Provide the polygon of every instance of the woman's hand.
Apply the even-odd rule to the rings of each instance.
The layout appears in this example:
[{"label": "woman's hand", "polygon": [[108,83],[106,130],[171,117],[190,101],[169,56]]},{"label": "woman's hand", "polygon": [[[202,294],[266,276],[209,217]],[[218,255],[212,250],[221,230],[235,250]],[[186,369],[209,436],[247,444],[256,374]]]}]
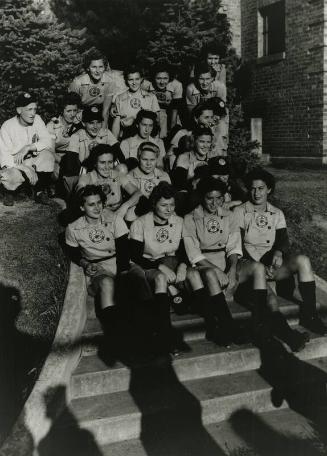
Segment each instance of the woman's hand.
[{"label": "woman's hand", "polygon": [[168,267],[162,264],[157,268],[163,273],[164,273],[167,279],[168,284],[176,283],[176,274]]}]

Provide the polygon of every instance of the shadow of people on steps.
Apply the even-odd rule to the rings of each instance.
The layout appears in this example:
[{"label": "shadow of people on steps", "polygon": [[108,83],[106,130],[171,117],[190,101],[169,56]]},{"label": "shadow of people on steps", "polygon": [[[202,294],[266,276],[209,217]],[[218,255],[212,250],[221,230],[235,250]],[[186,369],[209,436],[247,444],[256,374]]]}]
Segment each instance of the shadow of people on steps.
[{"label": "shadow of people on steps", "polygon": [[77,420],[68,407],[66,399],[66,387],[62,385],[54,388],[49,388],[45,394],[44,399],[46,406],[47,416],[52,422],[50,429],[46,436],[42,439],[38,447],[38,452],[39,456],[103,456],[92,433],[84,429],[81,429]]},{"label": "shadow of people on steps", "polygon": [[[263,456],[323,456],[326,449],[321,444],[319,449],[317,437],[314,432],[310,435],[309,431],[305,432],[305,423],[300,422],[299,418],[292,418],[297,420],[297,424],[298,434],[292,434],[292,430],[287,427],[277,429],[268,424],[263,417],[254,413],[246,408],[243,408],[233,413],[229,421],[235,433],[244,441],[251,454]],[[279,417],[282,423],[283,417]],[[288,423],[285,419],[284,425]],[[246,455],[246,450],[242,452]]]}]

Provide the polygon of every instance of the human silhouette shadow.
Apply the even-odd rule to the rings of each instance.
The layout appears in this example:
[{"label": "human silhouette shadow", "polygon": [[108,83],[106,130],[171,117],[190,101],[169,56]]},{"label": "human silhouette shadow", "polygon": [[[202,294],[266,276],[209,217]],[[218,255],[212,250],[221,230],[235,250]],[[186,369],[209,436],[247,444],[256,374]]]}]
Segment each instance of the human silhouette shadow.
[{"label": "human silhouette shadow", "polygon": [[222,456],[224,453],[210,435],[203,425],[201,418],[201,406],[199,402],[178,379],[172,365],[170,357],[163,355],[151,360],[141,362],[139,358],[132,359],[128,357],[120,360],[130,369],[130,380],[129,391],[142,416],[140,438],[147,455],[152,456],[198,456],[202,454],[208,456]]},{"label": "human silhouette shadow", "polygon": [[99,448],[92,433],[84,429],[81,429],[77,420],[67,405],[66,396],[66,388],[63,384],[58,386],[48,389],[44,396],[47,416],[52,422],[50,429],[46,436],[40,442],[38,448],[38,454],[41,456],[103,456]]},{"label": "human silhouette shadow", "polygon": [[0,283],[0,367],[1,371],[0,378],[0,442],[4,439],[20,411],[24,401],[35,380],[36,371],[35,367],[39,357],[45,355],[47,346],[38,338],[32,336],[17,329],[17,322],[22,306],[20,292],[14,287]]},{"label": "human silhouette shadow", "polygon": [[284,433],[279,432],[266,423],[262,417],[245,408],[242,408],[233,413],[229,420],[235,432],[246,442],[246,446],[255,452],[256,455],[269,456],[291,456],[295,455],[300,456],[322,456],[324,453],[316,446],[314,433],[311,437],[301,438],[287,434],[287,427]]},{"label": "human silhouette shadow", "polygon": [[318,361],[313,364],[301,360],[292,353],[288,352],[283,345],[277,340],[273,339],[260,347],[261,365],[259,372],[262,377],[272,386],[271,399],[274,406],[279,408],[285,400],[289,407],[293,410],[309,420],[316,433],[317,437],[323,444],[327,445],[327,398],[326,391],[327,375],[325,371],[317,367]]}]

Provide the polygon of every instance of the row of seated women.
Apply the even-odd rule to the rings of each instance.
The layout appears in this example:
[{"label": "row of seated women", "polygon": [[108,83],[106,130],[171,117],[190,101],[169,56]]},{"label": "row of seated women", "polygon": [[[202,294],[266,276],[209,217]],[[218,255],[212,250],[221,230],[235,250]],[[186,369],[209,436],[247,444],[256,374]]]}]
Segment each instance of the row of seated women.
[{"label": "row of seated women", "polygon": [[[94,150],[98,150],[94,171],[104,178],[111,173],[116,174],[112,185],[81,176],[78,195],[81,216],[67,226],[66,243],[71,259],[84,268],[90,293],[94,295],[98,308],[98,315],[107,336],[107,348],[112,351],[119,339],[117,321],[132,321],[133,328],[142,328],[135,336],[146,338],[148,351],[175,353],[182,348],[172,329],[170,314],[171,299],[183,297],[184,301],[193,303],[193,308],[204,317],[207,341],[227,347],[240,340],[240,330],[233,318],[226,300],[227,293],[252,310],[253,342],[260,344],[272,337],[277,337],[287,343],[292,351],[300,351],[309,339],[308,333],[291,328],[279,310],[276,295],[269,284],[276,281],[276,294],[289,298],[293,296],[296,275],[302,300],[300,304],[300,324],[312,332],[326,335],[327,328],[317,314],[314,276],[309,258],[290,251],[284,213],[269,202],[268,197],[274,192],[275,182],[273,176],[261,168],[254,169],[244,177],[246,198],[233,204],[227,183],[217,175],[217,169],[209,164],[205,173],[193,180],[194,187],[183,200],[181,215],[176,214],[181,192],[171,185],[168,175],[161,171],[161,178],[148,190],[143,202],[136,192],[130,194],[118,208],[112,199],[117,194],[116,177],[121,180],[123,190],[128,194],[137,181],[139,170],[151,168],[147,151],[141,145],[138,150],[139,163],[132,176],[118,176],[118,171],[113,168],[114,154],[98,145]],[[132,309],[132,317],[120,309],[123,293],[127,288],[129,292],[128,300]],[[224,167],[220,157],[213,165]],[[185,200],[189,206],[185,210]]]}]

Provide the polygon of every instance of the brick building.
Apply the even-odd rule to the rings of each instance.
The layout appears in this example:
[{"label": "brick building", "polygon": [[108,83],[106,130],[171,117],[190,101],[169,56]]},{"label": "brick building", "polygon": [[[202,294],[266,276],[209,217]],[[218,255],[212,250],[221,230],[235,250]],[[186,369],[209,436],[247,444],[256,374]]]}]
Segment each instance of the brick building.
[{"label": "brick building", "polygon": [[[240,10],[241,16],[241,53],[243,62],[247,63],[251,71],[251,87],[247,93],[244,105],[247,114],[250,118],[254,137],[262,138],[262,152],[274,162],[294,161],[327,164],[327,24],[326,20],[327,6],[323,0],[241,0]],[[233,0],[225,3],[233,4]]]}]

